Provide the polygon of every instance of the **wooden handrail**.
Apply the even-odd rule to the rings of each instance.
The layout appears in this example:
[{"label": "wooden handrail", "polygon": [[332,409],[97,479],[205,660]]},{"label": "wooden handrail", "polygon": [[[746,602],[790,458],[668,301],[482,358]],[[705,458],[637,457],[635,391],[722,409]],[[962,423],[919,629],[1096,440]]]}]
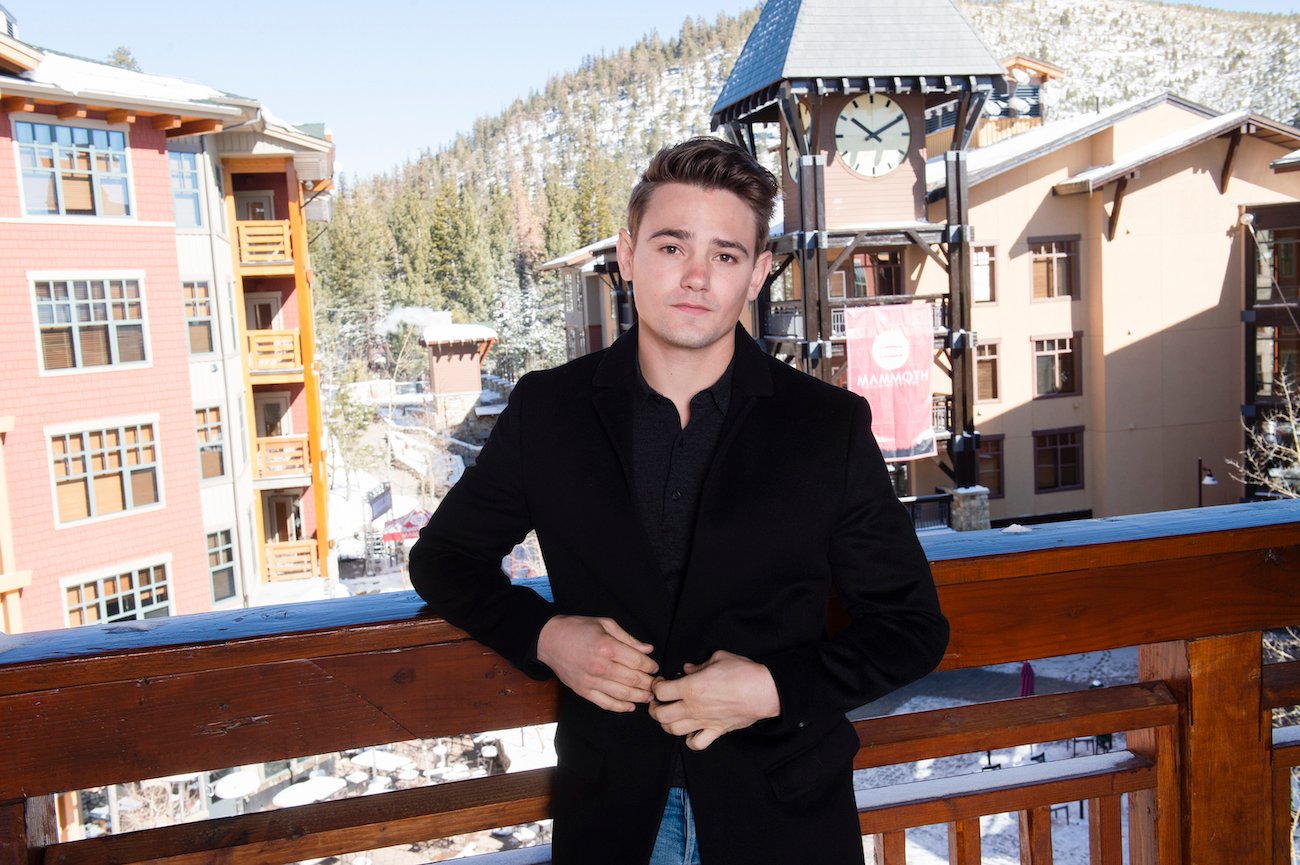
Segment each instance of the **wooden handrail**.
[{"label": "wooden handrail", "polygon": [[[392,843],[440,832],[508,824],[546,813],[544,776],[520,780],[484,779],[101,839],[48,846],[38,831],[45,796],[67,790],[393,742],[553,721],[556,695],[554,684],[533,682],[441,620],[428,616],[409,592],[19,635],[0,642],[0,710],[7,732],[0,745],[0,864],[27,861],[9,842],[44,850],[47,862],[210,861],[214,839],[242,838],[229,861],[256,861],[272,853],[286,860],[358,849],[373,835]],[[1265,766],[1257,787],[1238,795],[1179,785],[1199,784],[1203,732],[1184,727],[1180,719],[1195,707],[1199,725],[1215,729],[1215,713],[1240,717],[1240,707],[1212,701],[1253,698],[1255,713],[1300,697],[1300,674],[1292,664],[1267,667],[1251,681],[1241,675],[1252,633],[1300,621],[1294,574],[1300,572],[1300,502],[1274,502],[1036,528],[1026,535],[980,532],[925,540],[954,637],[945,667],[959,668],[1143,644],[1143,670],[1174,670],[1158,682],[858,721],[861,766],[1126,729],[1133,758],[1068,788],[1096,799],[1107,826],[1118,826],[1117,791],[1134,791],[1129,825],[1149,860],[1175,862],[1180,846],[1195,858],[1204,849],[1202,796],[1228,813],[1279,799],[1280,776]],[[1032,844],[1043,844],[1044,796],[1021,787],[1022,795],[1009,792],[950,812],[955,839],[967,838],[973,812],[993,804],[1020,809]],[[1254,728],[1215,746],[1247,749],[1250,757],[1235,770],[1244,778],[1261,765]],[[1219,642],[1232,660],[1226,688],[1197,678],[1216,675]],[[1234,832],[1254,845],[1257,820],[1230,814]],[[1158,813],[1166,823],[1157,844],[1151,828]],[[1278,825],[1282,810],[1267,804],[1267,823]],[[1253,849],[1239,861],[1263,864]]]}]

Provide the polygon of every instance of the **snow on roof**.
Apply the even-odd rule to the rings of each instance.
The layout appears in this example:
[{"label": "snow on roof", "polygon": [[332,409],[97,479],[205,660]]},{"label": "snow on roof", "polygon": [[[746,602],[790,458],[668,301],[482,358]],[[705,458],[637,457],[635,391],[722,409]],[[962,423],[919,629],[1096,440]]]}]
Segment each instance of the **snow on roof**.
[{"label": "snow on roof", "polygon": [[1215,137],[1244,123],[1250,118],[1250,111],[1241,110],[1210,119],[1154,140],[1138,148],[1111,164],[1092,167],[1055,185],[1055,191],[1064,194],[1091,191],[1118,177],[1131,173],[1147,163],[1185,149],[1211,137]]},{"label": "snow on roof", "polygon": [[424,345],[430,345],[443,343],[495,341],[497,337],[496,330],[481,324],[461,324],[448,322],[430,324],[424,328],[421,340]]},{"label": "snow on roof", "polygon": [[539,270],[546,271],[568,266],[580,266],[592,260],[599,251],[615,248],[618,235],[616,234],[599,240],[575,250],[560,255],[542,264]]},{"label": "snow on roof", "polygon": [[1300,170],[1300,150],[1296,150],[1270,163],[1270,167],[1276,172]]},{"label": "snow on roof", "polygon": [[[1110,127],[1127,117],[1168,101],[1210,116],[1205,109],[1167,93],[1162,93],[1122,102],[1096,113],[1079,115],[1047,123],[987,146],[972,149],[967,152],[967,171],[971,186],[987,180],[1005,171]],[[926,187],[932,197],[946,185],[944,155],[940,153],[926,161]]]},{"label": "snow on roof", "polygon": [[82,59],[42,48],[43,60],[35,69],[16,77],[16,82],[31,82],[80,99],[107,98],[130,103],[159,103],[173,106],[188,105],[225,115],[238,115],[241,107],[252,102],[204,85],[177,78],[134,71],[98,62]]}]

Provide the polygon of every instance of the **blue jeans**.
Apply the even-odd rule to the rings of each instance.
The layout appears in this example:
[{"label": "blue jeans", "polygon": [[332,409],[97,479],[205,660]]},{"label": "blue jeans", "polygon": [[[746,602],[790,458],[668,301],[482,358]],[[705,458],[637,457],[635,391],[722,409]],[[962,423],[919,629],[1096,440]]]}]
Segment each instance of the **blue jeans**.
[{"label": "blue jeans", "polygon": [[686,789],[679,787],[670,788],[659,832],[648,865],[700,865],[700,860],[694,819]]}]

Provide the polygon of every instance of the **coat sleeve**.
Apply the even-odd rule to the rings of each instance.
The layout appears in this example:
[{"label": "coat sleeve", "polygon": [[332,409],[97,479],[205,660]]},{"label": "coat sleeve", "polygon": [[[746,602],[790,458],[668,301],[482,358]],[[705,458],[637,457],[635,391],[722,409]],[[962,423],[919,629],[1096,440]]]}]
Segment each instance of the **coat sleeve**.
[{"label": "coat sleeve", "polygon": [[553,605],[530,588],[513,584],[502,570],[502,560],[533,526],[524,477],[523,432],[531,375],[520,380],[477,459],[442,500],[410,552],[409,569],[412,585],[431,610],[505,658],[524,673],[539,680],[551,677],[551,670],[536,659],[537,638],[543,626],[554,614]]},{"label": "coat sleeve", "polygon": [[871,414],[865,399],[855,401],[839,510],[828,553],[833,583],[850,622],[843,630],[824,640],[757,659],[770,669],[780,697],[782,713],[769,728],[775,733],[803,727],[829,713],[843,713],[870,702],[930,672],[941,661],[949,636],[948,623],[941,612],[929,565],[909,515],[895,495],[881,454],[871,431]]}]

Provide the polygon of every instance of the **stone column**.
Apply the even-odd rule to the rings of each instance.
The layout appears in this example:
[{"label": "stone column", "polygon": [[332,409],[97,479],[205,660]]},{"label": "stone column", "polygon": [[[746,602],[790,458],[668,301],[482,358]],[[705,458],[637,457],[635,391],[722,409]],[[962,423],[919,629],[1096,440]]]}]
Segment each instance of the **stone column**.
[{"label": "stone column", "polygon": [[987,487],[977,485],[969,487],[960,487],[951,490],[950,527],[956,531],[966,531],[990,529],[989,502],[989,491]]}]

